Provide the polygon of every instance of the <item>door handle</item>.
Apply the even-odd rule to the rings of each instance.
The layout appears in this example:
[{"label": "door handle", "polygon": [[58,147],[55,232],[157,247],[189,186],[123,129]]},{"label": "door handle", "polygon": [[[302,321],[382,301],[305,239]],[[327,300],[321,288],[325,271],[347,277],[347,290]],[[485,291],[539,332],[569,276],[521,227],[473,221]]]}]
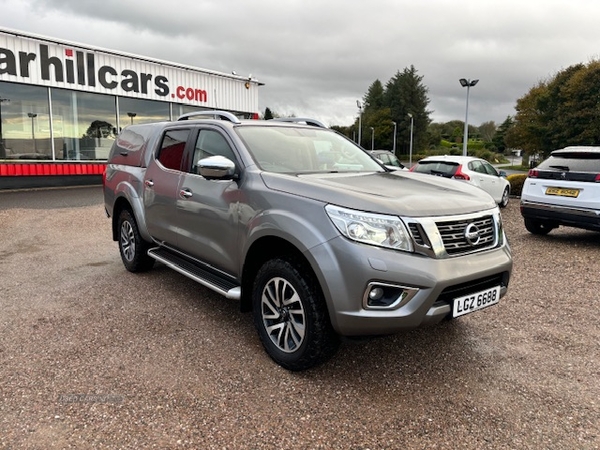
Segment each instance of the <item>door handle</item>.
[{"label": "door handle", "polygon": [[181,189],[180,192],[180,196],[187,198],[189,198],[193,196],[193,194],[190,190],[186,188],[187,189]]},{"label": "door handle", "polygon": [[154,186],[154,182],[151,180],[145,180],[145,185],[148,187],[152,187]]}]

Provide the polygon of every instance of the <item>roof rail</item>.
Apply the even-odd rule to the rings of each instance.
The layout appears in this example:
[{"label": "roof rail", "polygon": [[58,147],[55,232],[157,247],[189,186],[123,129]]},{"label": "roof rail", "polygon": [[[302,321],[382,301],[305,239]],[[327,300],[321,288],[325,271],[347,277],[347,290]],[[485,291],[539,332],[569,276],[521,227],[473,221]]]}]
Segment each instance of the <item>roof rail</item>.
[{"label": "roof rail", "polygon": [[289,117],[287,118],[279,118],[269,119],[271,120],[285,122],[302,123],[313,126],[323,128],[329,128],[326,126],[321,122],[315,119],[298,117]]},{"label": "roof rail", "polygon": [[196,116],[203,116],[203,117],[224,119],[236,124],[240,124],[241,122],[238,117],[231,113],[226,111],[212,110],[213,111],[206,110],[208,111],[200,111],[188,113],[182,115],[178,117],[177,121],[188,120]]}]

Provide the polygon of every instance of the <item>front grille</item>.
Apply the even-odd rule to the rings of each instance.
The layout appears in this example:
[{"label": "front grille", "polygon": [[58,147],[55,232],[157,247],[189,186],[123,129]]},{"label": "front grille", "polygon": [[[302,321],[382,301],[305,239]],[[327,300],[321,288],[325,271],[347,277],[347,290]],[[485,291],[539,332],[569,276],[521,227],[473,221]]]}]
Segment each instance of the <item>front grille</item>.
[{"label": "front grille", "polygon": [[425,239],[423,238],[423,234],[421,231],[419,226],[414,222],[412,222],[408,224],[408,226],[411,234],[414,240],[417,244],[422,246],[426,245]]},{"label": "front grille", "polygon": [[[496,242],[496,228],[494,222],[493,216],[484,216],[484,217],[464,219],[451,221],[435,222],[441,236],[445,249],[448,255],[453,256],[475,252],[487,248],[493,247]],[[467,232],[478,233],[478,240],[474,237],[468,238]]]}]

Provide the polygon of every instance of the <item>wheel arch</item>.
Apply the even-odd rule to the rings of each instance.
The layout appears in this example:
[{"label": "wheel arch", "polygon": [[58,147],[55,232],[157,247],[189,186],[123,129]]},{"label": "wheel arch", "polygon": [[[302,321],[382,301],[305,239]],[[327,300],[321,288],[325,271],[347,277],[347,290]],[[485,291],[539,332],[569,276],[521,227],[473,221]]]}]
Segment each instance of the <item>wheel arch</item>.
[{"label": "wheel arch", "polygon": [[125,209],[128,209],[133,215],[136,221],[140,233],[144,240],[152,243],[152,238],[147,229],[143,207],[141,198],[136,195],[130,195],[132,187],[128,189],[122,189],[118,192],[114,203],[112,215],[112,237],[115,242],[118,238],[118,224],[120,212]]},{"label": "wheel arch", "polygon": [[276,258],[280,258],[288,260],[300,265],[302,269],[314,278],[317,287],[323,292],[317,277],[308,260],[299,249],[290,242],[281,237],[271,236],[264,236],[255,241],[248,250],[244,263],[242,274],[242,294],[240,307],[243,312],[248,312],[252,310],[252,285],[256,277],[257,272],[266,261]]},{"label": "wheel arch", "polygon": [[129,210],[133,212],[131,205],[128,200],[123,197],[120,197],[116,199],[113,209],[112,220],[112,235],[113,241],[118,241],[118,232],[119,218],[121,211],[125,210],[125,209]]}]

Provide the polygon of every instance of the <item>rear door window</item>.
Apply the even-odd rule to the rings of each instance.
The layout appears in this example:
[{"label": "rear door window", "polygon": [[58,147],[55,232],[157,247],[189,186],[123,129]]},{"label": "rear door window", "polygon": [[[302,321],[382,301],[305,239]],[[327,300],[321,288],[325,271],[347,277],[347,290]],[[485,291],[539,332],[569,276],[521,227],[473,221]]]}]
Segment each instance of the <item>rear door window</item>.
[{"label": "rear door window", "polygon": [[167,169],[177,170],[181,170],[185,147],[190,133],[190,129],[177,129],[175,130],[169,130],[164,134],[157,158],[160,164]]},{"label": "rear door window", "polygon": [[498,177],[499,175],[498,171],[490,164],[486,162],[483,162],[482,165],[485,170],[487,174]]},{"label": "rear door window", "polygon": [[487,174],[486,170],[482,163],[479,161],[472,161],[468,163],[468,168],[473,171],[478,173]]}]

